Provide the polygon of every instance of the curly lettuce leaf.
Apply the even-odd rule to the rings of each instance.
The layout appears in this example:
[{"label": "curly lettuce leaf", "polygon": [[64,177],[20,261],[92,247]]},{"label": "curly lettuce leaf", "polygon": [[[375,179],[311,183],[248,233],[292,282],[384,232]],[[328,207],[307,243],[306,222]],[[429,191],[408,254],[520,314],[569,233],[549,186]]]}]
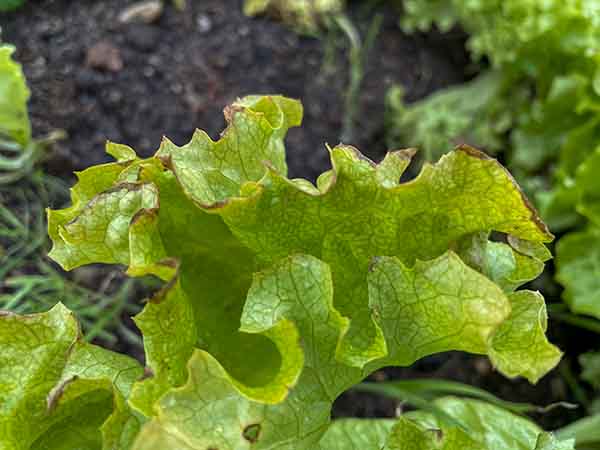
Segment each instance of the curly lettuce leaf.
[{"label": "curly lettuce leaf", "polygon": [[8,450],[42,449],[55,450],[84,448],[88,450],[97,449],[129,449],[141,426],[141,418],[135,416],[125,402],[135,381],[144,372],[137,362],[126,356],[110,352],[82,341],[77,323],[73,315],[60,303],[46,313],[22,316],[6,312],[0,312],[0,438],[0,448]]},{"label": "curly lettuce leaf", "polygon": [[[302,112],[300,103],[280,97],[253,97],[240,100],[225,111],[229,126],[218,142],[199,131],[188,145],[179,148],[166,139],[154,157],[138,160],[126,147],[110,148],[119,161],[97,169],[100,183],[80,176],[72,208],[49,212],[54,258],[68,268],[97,261],[127,265],[130,276],[152,274],[165,281],[164,289],[152,298],[136,321],[144,335],[149,377],[135,384],[128,404],[149,419],[134,444],[136,449],[197,448],[241,449],[248,448],[314,449],[328,427],[331,405],[338,395],[376,369],[386,365],[407,365],[428,354],[456,349],[489,355],[498,369],[510,376],[525,376],[534,382],[556,363],[561,355],[545,338],[545,311],[536,294],[511,292],[538,274],[539,262],[547,258],[542,245],[553,238],[507,172],[496,162],[470,147],[462,146],[433,165],[425,165],[421,174],[409,183],[398,182],[414,151],[392,152],[377,166],[351,147],[340,146],[330,150],[333,169],[320,176],[317,183],[287,179],[283,141],[287,129],[300,123]],[[486,238],[493,229],[510,236],[503,256],[512,254],[513,269],[498,269],[485,244],[471,248],[465,242],[476,234]],[[472,261],[465,261],[458,255],[466,246]],[[474,262],[487,258],[485,271]]]},{"label": "curly lettuce leaf", "polygon": [[[533,382],[556,365],[560,358],[560,352],[545,339],[546,315],[544,300],[539,294],[528,291],[520,291],[506,296],[496,284],[483,282],[484,278],[477,272],[469,270],[456,255],[450,253],[424,267],[419,261],[414,267],[413,274],[395,260],[381,260],[372,271],[370,277],[370,304],[379,320],[385,336],[394,337],[385,342],[396,365],[406,365],[402,359],[409,355],[410,362],[445,348],[488,354],[496,367],[507,376],[524,375]],[[435,315],[435,331],[424,325]],[[428,300],[420,302],[413,301],[420,298]],[[414,298],[407,294],[413,290]]]},{"label": "curly lettuce leaf", "polygon": [[[155,419],[146,426],[138,439],[136,448],[149,449],[175,447],[183,441],[192,448],[207,448],[240,449],[255,445],[259,448],[314,448],[328,423],[331,404],[339,394],[359,381],[368,373],[383,365],[411,363],[422,355],[453,348],[483,353],[497,339],[492,324],[501,322],[510,306],[501,290],[450,253],[430,264],[416,266],[414,271],[393,260],[375,262],[372,284],[374,317],[390,340],[390,353],[386,359],[361,370],[336,361],[335,352],[347,323],[332,306],[332,278],[329,268],[315,257],[298,256],[288,259],[272,270],[256,275],[248,296],[241,322],[243,330],[255,333],[276,328],[277,324],[293,323],[303,337],[304,367],[299,379],[284,402],[273,405],[249,400],[213,357],[204,351],[196,350],[189,364],[189,381],[184,387],[167,393],[159,402]],[[402,294],[402,286],[387,286],[392,270],[400,271],[410,285],[426,285],[416,292],[406,292],[397,298],[389,293],[390,288]],[[260,430],[255,440],[249,440],[241,431],[250,427]],[[529,343],[513,342],[509,346],[525,351]],[[192,404],[208,404],[209,408],[196,410]],[[419,296],[433,298],[427,302],[419,301]],[[301,412],[311,410],[311,417],[305,417]],[[435,327],[431,322],[432,315],[439,323]],[[452,307],[451,302],[462,304],[460,308]],[[435,289],[445,293],[434,296]],[[305,287],[301,296],[298,285]],[[182,427],[182,416],[188,417]],[[405,313],[390,313],[394,309]],[[462,320],[458,326],[452,320]],[[558,355],[552,355],[554,365]],[[390,317],[386,322],[380,317]],[[493,350],[503,354],[503,349]]]},{"label": "curly lettuce leaf", "polygon": [[[316,255],[331,265],[336,284],[336,306],[342,314],[351,318],[352,323],[341,345],[342,360],[358,366],[385,354],[380,334],[371,324],[364,278],[373,256],[392,255],[411,265],[418,259],[428,260],[440,255],[463,236],[481,230],[495,229],[533,240],[543,241],[549,239],[548,231],[531,220],[532,212],[505,173],[497,164],[464,146],[434,166],[426,166],[418,178],[411,183],[382,186],[378,176],[378,169],[362,159],[354,148],[341,146],[332,150],[333,171],[322,176],[317,183],[318,189],[309,190],[286,180],[270,170],[265,179],[265,188],[258,185],[249,187],[253,192],[247,200],[233,201],[222,209],[222,214],[235,234],[265,262],[272,262],[290,253],[299,252]],[[282,218],[278,201],[286,198],[287,214]],[[389,157],[400,163],[408,154],[400,152]],[[273,229],[268,232],[258,232],[262,228]]]},{"label": "curly lettuce leaf", "polygon": [[485,275],[496,283],[507,293],[512,292],[525,283],[538,277],[543,271],[545,262],[551,258],[551,254],[545,245],[508,236],[507,243],[490,241],[488,233],[476,233],[466,237],[459,243],[458,252],[462,259],[469,265]]},{"label": "curly lettuce leaf", "polygon": [[[485,450],[574,450],[574,440],[559,441],[552,434],[544,432],[532,422],[496,406],[477,400],[470,400],[448,397],[435,400],[435,405],[456,420],[460,426],[447,425],[438,418],[430,414],[419,411],[405,414],[391,431],[386,450],[397,450],[408,448],[428,450],[433,449],[456,450],[462,449]],[[410,441],[413,447],[406,447]]]},{"label": "curly lettuce leaf", "polygon": [[[31,129],[29,118],[27,105],[30,95],[21,66],[11,58],[16,48],[9,45],[0,45],[0,139],[9,139],[24,147],[28,144],[31,139]],[[19,6],[8,4],[4,7]],[[0,2],[0,11],[3,6]]]}]

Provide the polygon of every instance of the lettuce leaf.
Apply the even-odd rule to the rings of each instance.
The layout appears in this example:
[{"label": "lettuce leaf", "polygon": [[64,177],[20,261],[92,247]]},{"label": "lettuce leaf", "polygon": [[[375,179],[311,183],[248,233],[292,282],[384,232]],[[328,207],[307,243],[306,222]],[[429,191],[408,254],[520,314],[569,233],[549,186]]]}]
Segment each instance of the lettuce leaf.
[{"label": "lettuce leaf", "polygon": [[574,450],[574,440],[558,441],[552,434],[543,432],[539,427],[528,420],[493,405],[477,400],[468,400],[448,397],[436,400],[435,404],[459,423],[460,427],[447,425],[434,416],[420,411],[408,413],[402,416],[391,432],[386,450],[398,450],[406,448],[406,442],[413,442],[414,448],[426,450],[431,449],[457,450],[461,449],[510,450]]},{"label": "lettuce leaf", "polygon": [[316,448],[316,450],[339,450],[380,449],[384,448],[390,433],[396,422],[394,419],[381,419],[377,420],[359,419],[341,419],[333,421]]},{"label": "lettuce leaf", "polygon": [[500,408],[481,401],[447,397],[435,400],[435,406],[452,418],[456,423],[449,424],[437,417],[421,411],[402,414],[399,419],[342,419],[334,421],[317,447],[320,450],[346,450],[373,449],[396,450],[412,449],[477,450],[574,450],[573,439],[559,440],[550,433],[546,433],[529,420]]},{"label": "lettuce leaf", "polygon": [[[134,384],[127,403],[147,420],[135,442],[134,449],[195,448],[241,449],[245,448],[314,449],[328,428],[331,405],[337,396],[375,370],[386,365],[409,365],[425,355],[455,349],[488,355],[498,370],[511,377],[524,376],[534,383],[558,362],[561,352],[545,339],[545,305],[539,294],[514,289],[537,276],[548,256],[543,244],[553,238],[510,175],[495,161],[469,146],[461,146],[434,165],[426,164],[417,179],[401,184],[400,177],[409,164],[414,151],[391,152],[377,165],[348,145],[330,149],[332,169],[321,175],[316,184],[287,178],[283,140],[289,127],[300,125],[303,109],[297,101],[275,96],[243,98],[225,110],[228,127],[217,142],[198,130],[189,144],[179,148],[166,139],[153,157],[140,160],[130,148],[109,143],[108,150],[118,161],[85,170],[72,190],[73,206],[48,213],[53,258],[67,269],[94,262],[125,265],[130,276],[155,275],[166,283],[135,319],[144,336],[148,376]],[[491,230],[507,234],[507,242],[488,242]]]},{"label": "lettuce leaf", "polygon": [[[4,44],[0,46],[0,140],[8,139],[15,142],[24,147],[28,144],[31,138],[31,130],[27,106],[30,95],[21,66],[12,59],[15,48],[9,45]],[[2,10],[2,5],[0,2],[0,10]]]},{"label": "lettuce leaf", "polygon": [[[160,399],[156,418],[142,431],[136,448],[147,449],[176,447],[179,441],[193,443],[192,448],[248,448],[252,443],[240,430],[255,426],[259,431],[258,440],[266,447],[271,444],[277,448],[314,448],[327,424],[332,401],[342,392],[358,382],[368,373],[383,365],[410,363],[423,355],[452,348],[481,352],[490,347],[490,352],[505,355],[508,350],[492,348],[496,340],[504,340],[501,329],[495,332],[492,327],[503,317],[506,297],[498,288],[449,253],[425,267],[416,266],[414,272],[392,259],[376,262],[373,272],[374,281],[368,285],[373,292],[372,308],[385,336],[390,336],[388,357],[361,370],[336,361],[336,350],[346,321],[331,307],[332,277],[327,265],[313,257],[297,256],[283,261],[276,269],[257,275],[249,292],[241,322],[243,331],[258,333],[294,323],[303,339],[304,367],[297,382],[284,401],[275,405],[265,405],[264,401],[250,401],[218,362],[207,352],[196,350],[189,364],[189,381],[184,387],[170,392]],[[425,287],[397,298],[388,291],[402,293],[406,286],[387,284],[396,277],[407,277],[396,282]],[[509,347],[526,349],[529,343],[519,342],[515,331],[511,331],[514,341]],[[186,425],[182,428],[182,418],[190,408],[196,412],[187,416]],[[210,405],[207,409],[195,410],[192,405],[199,403]],[[552,352],[548,361],[556,363],[559,354]],[[418,295],[431,298],[427,304],[421,304]],[[309,284],[300,296],[296,286]],[[463,304],[458,311],[451,304],[458,301]],[[446,295],[434,295],[434,288],[443,291]],[[393,309],[404,310],[404,314],[393,313]],[[311,411],[310,418],[301,413],[307,410]],[[432,316],[440,322],[433,327]],[[160,436],[158,443],[152,444],[154,437]],[[285,365],[283,360],[279,371],[284,372]],[[540,361],[536,370],[542,369],[544,363]],[[513,322],[512,326],[517,329],[522,327]],[[427,294],[427,284],[432,291]]]},{"label": "lettuce leaf", "polygon": [[142,376],[143,370],[135,360],[84,342],[73,314],[60,303],[46,313],[20,316],[7,312],[0,312],[0,437],[0,448],[8,450],[33,449],[61,450],[65,449],[129,449],[141,426],[142,418],[135,415],[125,403],[135,380]]}]

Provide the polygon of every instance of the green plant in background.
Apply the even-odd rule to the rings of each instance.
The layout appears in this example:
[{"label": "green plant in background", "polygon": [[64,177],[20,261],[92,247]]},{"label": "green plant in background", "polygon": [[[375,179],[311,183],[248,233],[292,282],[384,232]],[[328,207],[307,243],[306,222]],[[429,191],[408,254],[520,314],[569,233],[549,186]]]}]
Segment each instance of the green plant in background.
[{"label": "green plant in background", "polygon": [[0,12],[3,12],[15,10],[21,6],[25,3],[25,0],[0,0]]},{"label": "green plant in background", "polygon": [[577,445],[577,450],[592,450],[600,448],[600,352],[589,352],[580,356],[579,361],[582,368],[581,379],[595,389],[594,394],[590,396],[591,400],[586,397],[584,405],[589,415],[568,425],[556,433],[562,439],[576,439]]},{"label": "green plant in background", "polygon": [[24,76],[21,68],[11,57],[15,50],[13,46],[3,45],[0,48],[0,72],[2,76],[0,87],[2,88],[0,99],[0,132],[4,139],[10,139],[22,147],[26,147],[31,139],[31,128],[28,116],[27,103],[29,99],[30,93],[26,85]]},{"label": "green plant in background", "polygon": [[468,45],[474,59],[487,58],[492,66],[468,84],[451,88],[408,106],[404,105],[397,91],[389,99],[390,110],[388,122],[391,140],[394,144],[424,146],[432,159],[439,157],[442,142],[436,137],[476,143],[493,152],[501,152],[511,171],[534,197],[552,231],[566,234],[559,239],[557,246],[557,279],[565,288],[563,298],[573,312],[600,318],[600,209],[597,194],[599,185],[595,176],[600,159],[597,148],[600,136],[600,65],[597,57],[600,39],[599,2],[595,0],[504,0],[482,1],[440,0],[434,1],[406,0],[402,25],[406,31],[430,29],[435,23],[443,32],[458,24],[469,34]]},{"label": "green plant in background", "polygon": [[510,98],[502,98],[503,87],[501,81],[501,74],[495,71],[490,71],[467,83],[435,92],[425,100],[407,106],[404,101],[404,90],[399,85],[391,88],[386,98],[388,112],[386,116],[387,137],[389,142],[395,145],[404,142],[414,145],[418,144],[423,151],[423,158],[428,161],[437,161],[450,142],[460,141],[483,147],[491,154],[496,154],[505,148],[505,135],[514,124],[510,106],[506,103],[528,94],[524,92],[513,92]]},{"label": "green plant in background", "polygon": [[[226,108],[227,129],[217,143],[198,130],[189,144],[179,148],[166,139],[153,157],[141,159],[126,145],[108,144],[107,151],[118,161],[79,172],[70,208],[49,211],[49,233],[54,243],[50,256],[67,269],[93,263],[125,265],[130,276],[155,275],[165,284],[135,319],[144,336],[147,376],[139,378],[141,368],[129,360],[86,344],[79,353],[60,350],[79,346],[72,317],[62,305],[37,316],[0,315],[2,385],[0,395],[9,407],[0,410],[2,440],[17,448],[80,448],[84,439],[88,448],[183,449],[319,449],[437,447],[449,449],[573,449],[572,441],[560,442],[527,420],[477,400],[444,398],[435,402],[443,417],[425,411],[404,415],[398,420],[330,421],[330,408],[336,397],[382,366],[406,366],[429,354],[456,349],[488,356],[498,370],[509,377],[523,376],[534,382],[556,365],[562,353],[545,339],[546,311],[541,294],[516,288],[539,275],[549,254],[544,245],[553,238],[507,172],[496,162],[470,147],[460,147],[433,165],[426,165],[416,179],[403,185],[398,181],[414,155],[412,151],[391,152],[378,166],[347,145],[330,149],[332,169],[322,174],[315,185],[303,179],[287,179],[283,139],[289,127],[300,125],[303,107],[296,101],[280,97],[247,97]],[[506,243],[489,241],[491,230],[507,233]],[[20,356],[34,350],[38,356],[32,360]]]},{"label": "green plant in background", "polygon": [[595,390],[590,397],[585,396],[581,403],[584,405],[589,416],[581,419],[570,424],[558,431],[557,435],[564,439],[577,439],[577,450],[592,450],[600,448],[600,352],[589,352],[579,356],[579,362],[582,368],[581,379]]},{"label": "green plant in background", "polygon": [[27,105],[30,94],[20,65],[11,58],[15,47],[1,44],[0,49],[0,308],[18,313],[30,313],[48,310],[60,300],[75,312],[82,322],[87,340],[99,337],[108,343],[116,343],[118,334],[133,343],[139,342],[139,338],[127,329],[121,319],[122,313],[134,313],[138,308],[128,302],[133,282],[127,281],[114,291],[113,273],[106,276],[100,288],[91,290],[65,278],[63,274],[45,258],[49,245],[44,210],[49,203],[64,202],[67,195],[67,187],[61,181],[44,173],[38,166],[46,154],[51,143],[62,137],[63,133],[56,132],[44,139],[33,139]]},{"label": "green plant in background", "polygon": [[30,94],[20,65],[13,61],[12,56],[15,50],[11,45],[0,45],[0,152],[0,183],[5,184],[16,181],[30,173],[43,150],[42,145],[31,139],[31,127],[28,114],[27,105]]},{"label": "green plant in background", "polygon": [[187,4],[187,0],[173,0],[173,4],[176,5],[174,6],[180,10],[184,10],[186,8]]},{"label": "green plant in background", "polygon": [[335,15],[341,13],[344,8],[345,0],[245,0],[244,7],[245,14],[252,16],[268,13],[277,16],[286,23],[303,32],[314,34],[318,31],[320,25],[327,21],[327,18]]}]

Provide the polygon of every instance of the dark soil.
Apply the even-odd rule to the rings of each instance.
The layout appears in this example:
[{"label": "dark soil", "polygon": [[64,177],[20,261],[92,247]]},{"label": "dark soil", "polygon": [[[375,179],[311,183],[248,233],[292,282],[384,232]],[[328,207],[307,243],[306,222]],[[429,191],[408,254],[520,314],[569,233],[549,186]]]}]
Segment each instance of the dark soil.
[{"label": "dark soil", "polygon": [[[55,175],[68,176],[71,172],[107,160],[103,146],[107,139],[128,144],[145,156],[156,150],[164,134],[180,145],[188,141],[197,126],[216,138],[225,125],[221,110],[238,97],[259,93],[276,93],[301,99],[306,109],[303,128],[291,130],[287,142],[290,176],[313,179],[329,166],[323,143],[338,144],[345,115],[345,99],[349,69],[344,48],[337,48],[332,58],[325,59],[327,40],[300,36],[282,25],[267,19],[249,19],[242,14],[242,0],[213,0],[191,1],[188,10],[182,13],[168,6],[155,24],[121,23],[116,19],[132,0],[30,0],[21,11],[0,17],[4,40],[18,46],[17,59],[22,62],[32,91],[31,114],[35,134],[40,135],[63,128],[69,135],[48,163],[48,170]],[[384,99],[388,88],[395,83],[403,84],[409,100],[416,100],[438,89],[464,80],[468,57],[464,50],[464,35],[460,32],[449,35],[404,35],[397,26],[397,12],[383,10],[384,20],[375,45],[369,54],[351,143],[375,160],[380,159],[386,151],[383,143]],[[535,388],[522,381],[510,381],[493,372],[486,359],[455,353],[427,358],[410,369],[392,369],[376,374],[374,378],[415,377],[432,376],[468,382],[488,389],[507,399],[545,404],[567,398],[567,388],[555,372]],[[395,414],[397,403],[369,395],[350,392],[340,398],[333,409],[336,416],[390,416]],[[544,424],[552,427],[565,422],[571,417],[563,413],[545,416]],[[357,7],[353,17],[361,30],[368,28],[370,19],[361,16]]]},{"label": "dark soil", "polygon": [[[324,143],[337,144],[345,111],[344,96],[348,79],[348,63],[343,51],[339,50],[328,64],[324,61],[325,44],[323,40],[300,36],[270,19],[249,19],[242,14],[242,0],[212,0],[192,1],[187,11],[181,13],[168,6],[156,24],[120,23],[116,18],[132,1],[115,0],[43,1],[30,0],[24,9],[0,19],[4,40],[15,44],[33,93],[31,108],[34,129],[39,135],[58,128],[67,130],[69,137],[61,147],[61,157],[54,160],[50,170],[62,174],[107,160],[103,146],[107,139],[128,144],[144,155],[153,154],[164,134],[179,144],[187,143],[196,127],[216,138],[225,125],[221,109],[238,97],[259,93],[277,93],[301,99],[306,108],[303,128],[290,131],[288,142],[290,174],[313,179],[329,166]],[[464,80],[463,68],[467,61],[461,36],[450,43],[439,36],[406,36],[397,28],[397,14],[387,14],[366,71],[352,143],[373,158],[381,157],[386,149],[381,143],[385,92],[394,83],[404,84],[410,99],[416,99],[444,86]]]}]

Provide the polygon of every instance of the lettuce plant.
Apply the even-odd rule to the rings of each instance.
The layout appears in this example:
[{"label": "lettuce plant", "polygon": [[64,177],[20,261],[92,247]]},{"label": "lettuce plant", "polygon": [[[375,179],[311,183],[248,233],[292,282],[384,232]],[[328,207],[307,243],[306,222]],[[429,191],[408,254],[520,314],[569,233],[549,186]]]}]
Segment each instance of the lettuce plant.
[{"label": "lettuce plant", "polygon": [[470,34],[467,45],[475,59],[487,58],[491,67],[468,84],[452,88],[409,106],[403,105],[397,93],[390,100],[390,120],[391,138],[397,144],[422,146],[434,160],[443,149],[439,140],[456,140],[474,143],[494,152],[502,151],[509,168],[529,193],[535,193],[536,204],[553,232],[567,233],[557,244],[557,279],[565,288],[563,298],[572,311],[600,318],[599,287],[597,263],[600,252],[597,188],[593,173],[598,163],[597,148],[600,135],[600,95],[598,47],[600,41],[599,2],[595,0],[440,0],[434,1],[404,0],[406,14],[402,18],[402,26],[408,31],[429,29],[435,23],[443,32],[457,24]]},{"label": "lettuce plant", "polygon": [[[446,150],[449,142],[458,140],[485,147],[487,153],[496,154],[503,150],[506,143],[504,137],[513,125],[513,115],[508,100],[502,97],[503,87],[501,74],[495,71],[491,71],[478,76],[473,80],[458,86],[453,86],[434,93],[421,101],[408,105],[404,102],[404,90],[399,86],[392,87],[387,94],[386,105],[388,113],[386,115],[387,140],[393,145],[402,142],[417,144],[424,154],[423,158],[428,161],[436,161]],[[512,93],[511,99],[519,98],[519,91]]]},{"label": "lettuce plant", "polygon": [[[466,45],[475,59],[488,58],[492,71],[500,72],[493,77],[485,73],[481,76],[489,81],[486,88],[489,97],[487,110],[501,110],[512,115],[514,126],[510,138],[509,162],[515,169],[531,174],[537,174],[548,161],[561,157],[561,153],[567,153],[566,159],[573,163],[580,162],[593,149],[563,148],[573,141],[579,129],[580,143],[593,144],[595,136],[588,133],[599,132],[595,120],[598,109],[599,75],[597,54],[600,31],[597,15],[600,5],[597,0],[532,0],[484,1],[441,0],[434,2],[415,0],[404,0],[406,13],[400,20],[405,31],[427,30],[435,23],[443,32],[458,24],[470,35]],[[483,101],[483,99],[464,98],[464,102]],[[476,123],[480,116],[470,116],[470,123]],[[588,132],[585,138],[581,135],[585,128]],[[485,120],[496,120],[493,116],[489,118]]]},{"label": "lettuce plant", "polygon": [[[488,355],[495,367],[506,376],[537,380],[556,365],[562,353],[545,339],[546,309],[540,293],[516,288],[538,276],[549,256],[544,244],[553,237],[507,171],[481,152],[463,145],[406,183],[398,181],[415,153],[409,150],[391,152],[377,165],[344,144],[329,150],[332,166],[313,183],[286,177],[284,138],[288,128],[301,124],[301,103],[278,96],[242,98],[224,110],[229,125],[217,142],[200,130],[182,148],[165,139],[153,157],[142,159],[128,146],[109,143],[106,149],[117,161],[78,172],[70,208],[48,211],[49,233],[54,243],[50,256],[68,270],[88,263],[122,264],[130,276],[154,275],[164,281],[163,288],[151,298],[135,320],[144,337],[146,369],[128,358],[81,342],[71,314],[61,305],[44,314],[33,316],[0,316],[0,439],[8,449],[111,448],[145,450],[333,449],[374,448],[515,449],[571,449],[572,441],[560,442],[528,421],[498,408],[475,400],[442,399],[438,406],[455,419],[449,423],[426,413],[405,414],[397,421],[329,421],[334,398],[381,366],[406,366],[427,355],[452,350]],[[506,235],[503,242],[489,240],[491,230]]]},{"label": "lettuce plant", "polygon": [[11,58],[16,48],[5,44],[0,46],[0,139],[8,141],[12,141],[22,147],[26,147],[31,140],[31,129],[27,105],[30,95],[21,66]]},{"label": "lettuce plant", "polygon": [[38,162],[49,145],[63,137],[64,132],[55,132],[43,139],[33,139],[28,110],[28,102],[30,94],[21,66],[12,57],[15,49],[12,45],[0,44],[0,186],[12,183],[25,177],[31,175],[37,162]]}]

